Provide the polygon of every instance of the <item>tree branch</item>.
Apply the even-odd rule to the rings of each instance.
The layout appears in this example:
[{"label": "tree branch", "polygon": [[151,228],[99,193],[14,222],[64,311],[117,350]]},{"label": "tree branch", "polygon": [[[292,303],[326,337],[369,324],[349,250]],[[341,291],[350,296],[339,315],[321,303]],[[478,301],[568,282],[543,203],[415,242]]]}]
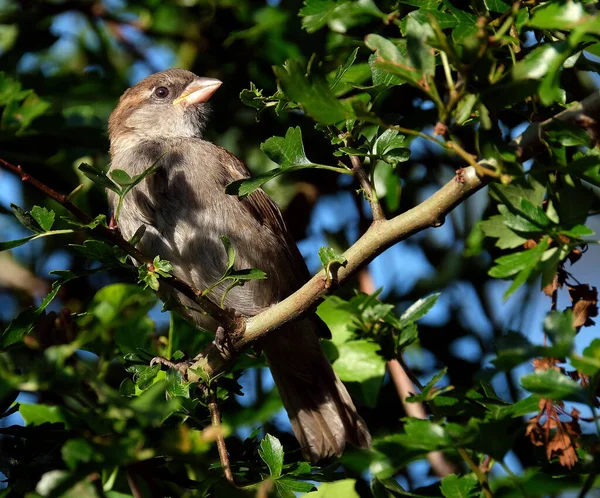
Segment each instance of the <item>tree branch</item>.
[{"label": "tree branch", "polygon": [[[427,228],[441,226],[446,215],[473,194],[489,183],[493,179],[488,175],[478,178],[475,166],[458,170],[455,177],[424,202],[408,211],[390,220],[384,220],[373,224],[357,242],[344,253],[347,263],[338,269],[336,282],[341,284],[389,247]],[[232,337],[232,347],[227,356],[223,355],[213,343],[196,357],[191,369],[199,369],[212,377],[221,371],[252,343],[266,334],[312,311],[326,294],[332,290],[326,288],[326,275],[323,269],[297,291],[284,300],[253,317],[247,319],[244,333]],[[565,121],[584,126],[589,123],[589,118],[600,121],[600,90],[596,90],[585,99],[573,107],[540,124],[536,123],[531,124],[522,135],[514,139],[511,144],[517,148],[520,160],[524,162],[545,150],[541,137],[543,129],[555,121]],[[479,166],[487,170],[493,163],[485,160],[477,162]],[[199,380],[196,375],[189,371],[188,376],[191,380]]]},{"label": "tree branch", "polygon": [[[338,268],[335,281],[339,284],[343,283],[378,255],[396,243],[409,237],[427,228],[441,226],[447,213],[467,198],[487,184],[488,179],[479,179],[473,166],[458,170],[455,177],[437,192],[424,202],[408,211],[390,220],[383,220],[373,224],[357,242],[344,253],[347,264]],[[213,343],[207,347],[190,368],[202,370],[211,377],[224,369],[234,358],[254,341],[271,331],[310,312],[331,289],[326,288],[326,270],[322,270],[301,288],[284,300],[255,316],[247,318],[245,333],[231,337],[233,351],[228,351],[231,356],[225,357]],[[189,380],[198,380],[198,376],[188,371]]]}]

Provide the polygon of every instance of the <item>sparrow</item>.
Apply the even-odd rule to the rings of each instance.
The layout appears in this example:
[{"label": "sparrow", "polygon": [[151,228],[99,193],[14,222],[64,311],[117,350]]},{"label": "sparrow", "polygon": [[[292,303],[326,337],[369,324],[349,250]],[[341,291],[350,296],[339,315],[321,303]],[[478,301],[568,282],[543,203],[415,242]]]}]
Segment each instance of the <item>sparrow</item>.
[{"label": "sparrow", "polygon": [[[227,236],[237,253],[235,269],[258,268],[267,274],[266,280],[251,281],[226,293],[224,305],[246,316],[253,316],[288,296],[305,283],[310,275],[298,248],[288,232],[278,207],[261,189],[244,198],[227,194],[224,189],[232,182],[251,177],[247,167],[232,153],[202,138],[209,116],[209,100],[223,82],[213,78],[199,77],[184,69],[171,69],[149,76],[125,92],[109,119],[111,170],[120,169],[132,176],[140,174],[152,166],[158,166],[157,171],[143,180],[124,198],[117,223],[124,238],[130,239],[142,225],[146,231],[137,246],[146,254],[170,261],[173,274],[202,290],[216,283],[226,270],[227,256],[219,236]],[[326,325],[314,314],[306,318],[290,323],[266,336],[260,344],[305,459],[314,463],[323,458],[341,455],[347,441],[361,448],[370,447],[371,436],[346,389],[324,354],[318,337],[331,337]],[[218,325],[213,319],[199,311],[193,302],[168,286],[161,286],[162,294],[170,292],[180,304],[178,309],[184,317],[199,327],[216,331]],[[209,296],[219,303],[227,288],[226,282],[214,288]],[[112,191],[108,191],[109,202],[114,214],[118,199]]]}]

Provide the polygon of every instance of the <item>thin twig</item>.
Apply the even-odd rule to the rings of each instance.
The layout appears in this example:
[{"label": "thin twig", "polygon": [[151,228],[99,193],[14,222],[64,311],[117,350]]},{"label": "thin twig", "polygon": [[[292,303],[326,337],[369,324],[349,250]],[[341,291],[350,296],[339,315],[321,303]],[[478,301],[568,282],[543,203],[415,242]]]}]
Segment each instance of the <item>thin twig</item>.
[{"label": "thin twig", "polygon": [[[241,327],[240,320],[231,313],[221,308],[206,297],[202,295],[202,291],[173,275],[169,278],[160,281],[174,288],[196,303],[206,312],[230,329]],[[91,223],[93,219],[71,201],[69,197],[54,190],[24,171],[21,166],[16,166],[0,157],[0,165],[17,174],[23,182],[29,183],[68,210],[80,221],[85,224]],[[103,238],[117,245],[141,264],[152,265],[153,259],[143,253],[127,241],[115,230],[100,224],[91,231],[97,233]]]},{"label": "thin twig", "polygon": [[134,498],[143,498],[143,495],[139,487],[131,470],[127,470],[126,475],[127,473],[127,478],[128,484]]},{"label": "thin twig", "polygon": [[376,222],[387,219],[383,211],[376,192],[375,189],[371,183],[367,174],[363,167],[362,162],[358,156],[349,156],[352,164],[352,170],[354,174],[359,181],[371,208],[374,222]]},{"label": "thin twig", "polygon": [[219,456],[225,477],[228,482],[237,488],[231,468],[229,457],[225,441],[221,427],[221,417],[220,412],[215,394],[213,390],[210,390],[208,407],[210,412],[212,426],[217,429],[216,439]]},{"label": "thin twig", "polygon": [[458,452],[467,464],[471,470],[476,476],[479,482],[482,487],[484,494],[486,498],[493,498],[493,495],[489,486],[487,475],[483,473],[479,467],[464,448],[458,448],[457,450]]}]

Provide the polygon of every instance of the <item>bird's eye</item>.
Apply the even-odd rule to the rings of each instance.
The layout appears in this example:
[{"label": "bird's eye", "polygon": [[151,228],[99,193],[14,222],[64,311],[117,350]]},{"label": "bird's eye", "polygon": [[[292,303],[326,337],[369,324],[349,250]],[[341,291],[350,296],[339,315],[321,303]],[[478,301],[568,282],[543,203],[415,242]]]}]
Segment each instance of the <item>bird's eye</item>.
[{"label": "bird's eye", "polygon": [[155,96],[162,99],[167,97],[169,94],[169,92],[168,88],[162,86],[157,88],[156,88],[154,92]]}]

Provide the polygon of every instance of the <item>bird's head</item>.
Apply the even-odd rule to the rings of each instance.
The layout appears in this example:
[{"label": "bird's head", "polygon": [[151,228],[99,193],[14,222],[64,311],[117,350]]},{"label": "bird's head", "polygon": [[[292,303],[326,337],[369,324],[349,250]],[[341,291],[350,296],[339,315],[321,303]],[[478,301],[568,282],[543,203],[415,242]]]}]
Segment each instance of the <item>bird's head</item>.
[{"label": "bird's head", "polygon": [[219,79],[200,77],[189,71],[181,69],[171,69],[150,75],[125,92],[120,99],[119,103],[109,118],[109,134],[112,148],[117,147],[117,142],[142,139],[157,140],[171,138],[200,137],[205,127],[209,111],[207,102],[222,83]]}]

